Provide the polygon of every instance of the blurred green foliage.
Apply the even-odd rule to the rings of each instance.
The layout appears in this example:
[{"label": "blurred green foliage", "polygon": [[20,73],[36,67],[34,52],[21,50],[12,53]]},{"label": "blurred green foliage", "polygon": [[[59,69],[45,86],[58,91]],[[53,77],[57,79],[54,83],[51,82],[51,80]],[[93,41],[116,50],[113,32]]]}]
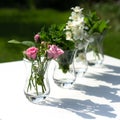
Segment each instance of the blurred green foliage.
[{"label": "blurred green foliage", "polygon": [[[12,39],[16,39],[21,41],[26,40],[33,40],[34,35],[38,32],[39,32],[42,26],[45,25],[49,27],[49,25],[54,23],[57,24],[66,23],[71,13],[71,11],[70,9],[66,11],[59,11],[51,9],[38,9],[40,10],[34,9],[30,10],[26,9],[22,10],[18,9],[0,9],[0,52],[1,50],[0,57],[0,62],[5,62],[9,61],[20,60],[22,59],[22,55],[21,53],[24,48],[25,50],[25,46],[23,46],[8,44],[8,41]],[[90,6],[87,4],[81,4],[79,5],[85,9],[83,10],[95,10],[100,17],[106,20],[109,20],[109,23],[111,27],[106,36],[104,42],[104,53],[111,56],[118,58],[120,58],[120,52],[119,54],[120,44],[120,4],[112,3],[106,3],[102,4],[98,3],[100,4],[95,4],[91,6]]]}]

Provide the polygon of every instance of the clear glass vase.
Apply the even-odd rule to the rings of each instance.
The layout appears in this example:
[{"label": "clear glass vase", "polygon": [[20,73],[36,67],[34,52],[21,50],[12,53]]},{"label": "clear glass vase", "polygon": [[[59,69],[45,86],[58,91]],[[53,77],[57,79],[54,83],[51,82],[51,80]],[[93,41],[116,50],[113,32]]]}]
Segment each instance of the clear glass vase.
[{"label": "clear glass vase", "polygon": [[72,87],[74,82],[75,82],[76,78],[76,76],[74,68],[74,56],[75,50],[69,51],[68,52],[67,50],[63,52],[65,53],[61,55],[55,62],[55,66],[53,74],[53,79],[56,84],[61,87],[66,88],[70,88]]},{"label": "clear glass vase", "polygon": [[94,35],[93,36],[93,41],[89,42],[89,44],[87,48],[87,57],[88,65],[93,66],[101,66],[103,62],[104,58],[103,47],[103,40],[104,34],[96,34]]},{"label": "clear glass vase", "polygon": [[76,76],[82,77],[86,72],[88,68],[88,62],[86,56],[86,52],[88,44],[88,42],[87,42],[83,44],[81,43],[79,44],[75,52],[74,57],[74,63],[75,73],[78,75]]},{"label": "clear glass vase", "polygon": [[48,70],[50,61],[42,62],[42,64],[40,64],[36,61],[34,61],[32,62],[27,59],[24,59],[26,70],[26,81],[24,89],[24,93],[27,99],[33,103],[38,104],[39,104],[46,99],[47,95],[48,96],[50,92],[50,87],[48,79]]}]

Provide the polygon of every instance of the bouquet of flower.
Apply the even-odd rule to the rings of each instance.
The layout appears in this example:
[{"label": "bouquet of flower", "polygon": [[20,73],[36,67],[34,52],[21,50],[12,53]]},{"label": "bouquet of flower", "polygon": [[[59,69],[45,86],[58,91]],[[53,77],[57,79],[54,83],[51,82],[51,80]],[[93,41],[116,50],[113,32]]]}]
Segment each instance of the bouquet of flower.
[{"label": "bouquet of flower", "polygon": [[[64,53],[64,51],[55,45],[48,45],[48,43],[46,42],[42,42],[40,43],[41,45],[37,47],[37,44],[34,48],[34,45],[33,47],[29,47],[28,49],[23,52],[23,53],[25,57],[26,58],[32,62],[31,74],[29,79],[29,83],[28,85],[27,92],[30,88],[31,90],[31,87],[35,87],[36,92],[38,95],[38,91],[37,87],[38,85],[42,86],[42,92],[44,93],[46,89],[45,84],[44,86],[44,81],[43,81],[46,70],[48,65],[47,65],[50,59],[55,59],[59,57],[60,55]],[[39,34],[36,34],[35,37],[35,41],[37,41],[38,43],[39,38]]]},{"label": "bouquet of flower", "polygon": [[75,42],[76,46],[79,47],[78,45],[80,45],[80,44],[88,42],[93,41],[93,40],[92,36],[97,33],[97,34],[101,34],[106,30],[109,28],[108,23],[109,22],[101,19],[100,18],[96,13],[97,12],[89,12],[88,14],[84,13],[83,12],[83,8],[78,7],[80,6],[76,6],[71,8],[72,9],[71,16],[70,16],[65,29],[66,31],[66,38],[67,40],[71,40]]},{"label": "bouquet of flower", "polygon": [[[65,25],[51,25],[48,30],[44,26],[41,30],[41,31],[34,36],[34,41],[22,41],[22,42],[15,40],[10,40],[9,43],[12,43],[26,45],[29,47],[27,49],[23,51],[24,58],[25,58],[30,61],[31,61],[32,65],[30,79],[29,77],[29,82],[27,90],[28,91],[34,87],[36,91],[36,94],[38,94],[38,90],[37,88],[39,85],[42,86],[43,94],[45,90],[45,86],[43,82],[45,72],[47,68],[47,62],[52,59],[56,60],[58,57],[64,53],[64,50],[70,50],[74,48],[74,43],[71,41],[66,41],[66,38],[64,29]],[[66,67],[67,66],[65,66],[61,64],[62,67],[60,67],[64,72],[64,68],[66,71]],[[68,69],[67,70],[70,69],[67,67]]]},{"label": "bouquet of flower", "polygon": [[81,8],[78,6],[70,8],[72,9],[71,16],[70,16],[65,29],[66,31],[66,39],[69,40],[74,41],[76,49],[77,48],[79,48],[82,43],[82,45],[87,42],[88,38],[87,40],[87,32],[85,30],[85,25],[84,14],[82,12],[83,8]]},{"label": "bouquet of flower", "polygon": [[[84,12],[83,14],[83,8],[78,7],[80,6],[76,6],[71,8],[72,9],[71,16],[70,16],[65,29],[66,31],[66,39],[69,40],[74,41],[75,45],[76,48],[80,50],[85,47],[86,51],[92,51],[93,55],[94,57],[95,55],[95,59],[98,58],[98,59],[102,58],[102,48],[101,46],[103,38],[104,37],[107,30],[108,29],[109,29],[108,21],[106,20],[101,19],[96,13],[95,11],[91,12],[91,11],[86,13]],[[89,59],[88,56],[87,59]]]}]

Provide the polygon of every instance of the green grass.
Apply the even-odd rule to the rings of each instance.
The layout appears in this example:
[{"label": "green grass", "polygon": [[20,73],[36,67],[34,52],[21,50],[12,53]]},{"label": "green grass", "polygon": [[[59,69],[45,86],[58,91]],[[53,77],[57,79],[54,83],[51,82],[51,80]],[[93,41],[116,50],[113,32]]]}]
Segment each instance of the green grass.
[{"label": "green grass", "polygon": [[106,35],[104,42],[104,50],[105,54],[115,57],[120,59],[120,51],[119,53],[120,49],[120,32],[108,32],[110,33]]},{"label": "green grass", "polygon": [[[16,9],[0,9],[0,52],[1,50],[0,57],[0,62],[5,62],[18,60],[22,59],[22,56],[21,51],[26,47],[22,47],[18,45],[8,44],[8,40],[14,39],[21,40],[33,40],[33,36],[38,32],[40,31],[41,26],[45,25],[48,26],[51,24],[55,23],[56,24],[66,23],[71,12],[70,10],[65,12],[62,12],[50,9],[34,10],[24,10],[24,11]],[[97,12],[102,18],[111,20],[110,21],[110,24],[111,28],[108,32],[104,40],[104,53],[111,56],[118,58],[120,58],[120,52],[119,54],[120,46],[120,8],[118,5],[114,4],[96,4],[90,8],[93,9],[97,11]],[[88,7],[86,7],[83,5],[81,6],[88,9]]]},{"label": "green grass", "polygon": [[41,10],[30,10],[22,11],[14,9],[11,10],[3,9],[1,10],[0,11],[0,25],[2,29],[0,31],[0,36],[5,37],[15,37],[13,36],[26,37],[31,38],[31,36],[40,30],[41,26],[45,25],[47,26],[54,23],[56,24],[65,23],[68,19],[68,14],[66,12],[62,13],[54,10],[49,9]]}]

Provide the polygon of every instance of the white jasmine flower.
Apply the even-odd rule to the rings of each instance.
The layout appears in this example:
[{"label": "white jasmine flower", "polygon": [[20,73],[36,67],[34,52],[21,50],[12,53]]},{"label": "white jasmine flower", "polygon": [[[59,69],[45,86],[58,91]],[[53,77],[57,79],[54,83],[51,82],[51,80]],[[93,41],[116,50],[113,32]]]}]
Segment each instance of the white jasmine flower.
[{"label": "white jasmine flower", "polygon": [[74,21],[78,21],[80,17],[78,13],[74,12],[72,12],[70,17],[68,18]]},{"label": "white jasmine flower", "polygon": [[69,18],[70,20],[75,21],[84,20],[84,15],[81,13],[72,12],[70,17]]},{"label": "white jasmine flower", "polygon": [[73,35],[73,39],[78,40],[83,40],[84,36],[84,33],[82,29],[73,28],[75,29],[72,31]]},{"label": "white jasmine flower", "polygon": [[68,21],[66,28],[66,29],[70,29],[74,26],[74,22],[72,21]]},{"label": "white jasmine flower", "polygon": [[85,34],[86,34],[85,31],[85,25],[84,16],[82,12],[83,8],[81,8],[78,6],[70,8],[74,11],[71,12],[71,16],[70,16],[66,26],[66,32],[67,30],[66,35],[66,39],[69,40],[73,40],[77,42],[75,43],[82,43],[80,42],[84,40],[87,41],[85,39],[87,38]]},{"label": "white jasmine flower", "polygon": [[82,8],[81,8],[78,6],[70,8],[75,12],[80,12],[84,9]]},{"label": "white jasmine flower", "polygon": [[66,40],[74,40],[72,39],[72,35],[71,31],[66,31]]}]

